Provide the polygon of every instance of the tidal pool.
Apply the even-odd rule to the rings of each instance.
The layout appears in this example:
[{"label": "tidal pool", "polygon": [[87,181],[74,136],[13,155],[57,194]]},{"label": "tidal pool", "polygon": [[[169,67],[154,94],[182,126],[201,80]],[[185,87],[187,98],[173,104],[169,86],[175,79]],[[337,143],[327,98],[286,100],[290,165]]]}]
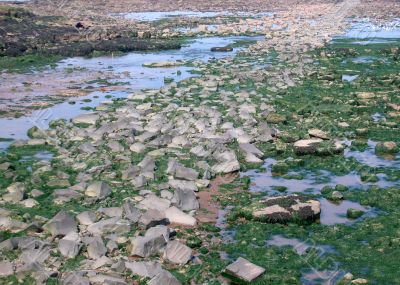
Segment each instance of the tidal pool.
[{"label": "tidal pool", "polygon": [[[65,102],[54,106],[33,111],[30,115],[24,116],[17,118],[0,118],[0,138],[23,139],[27,139],[27,130],[33,126],[36,126],[43,129],[47,128],[50,121],[62,118],[68,120],[87,111],[80,109],[83,107],[89,107],[93,108],[99,105],[104,101],[109,101],[108,97],[117,98],[125,98],[135,91],[143,89],[158,89],[165,85],[164,78],[171,78],[175,81],[179,81],[196,75],[188,72],[196,68],[184,66],[154,68],[144,67],[143,64],[148,63],[171,61],[182,61],[186,62],[196,60],[205,62],[212,58],[222,58],[235,55],[242,48],[238,47],[234,48],[232,52],[211,52],[211,47],[220,46],[225,46],[239,41],[258,40],[263,40],[263,37],[238,36],[232,36],[228,37],[212,37],[195,39],[191,41],[178,50],[170,50],[151,52],[133,52],[120,56],[105,56],[89,58],[81,57],[76,57],[64,59],[57,63],[56,70],[64,70],[67,68],[84,68],[90,71],[97,71],[112,72],[117,75],[117,79],[109,80],[111,84],[124,83],[124,88],[112,91],[98,91],[90,93],[83,98],[90,100],[83,101],[79,98],[73,98]],[[7,148],[12,143],[3,141],[0,145],[0,150]],[[51,70],[47,70],[42,74],[51,74]],[[83,84],[82,89],[88,86],[88,84]],[[70,104],[72,100],[75,104]]]},{"label": "tidal pool", "polygon": [[[356,172],[351,172],[345,175],[338,176],[326,170],[290,172],[285,175],[274,175],[272,172],[272,165],[276,163],[275,159],[269,158],[264,161],[263,168],[267,171],[263,172],[256,170],[250,170],[241,174],[241,175],[250,177],[251,181],[250,190],[256,192],[267,192],[270,194],[286,194],[299,193],[320,194],[321,189],[326,186],[334,187],[339,184],[352,188],[362,189],[366,189],[374,185],[383,188],[394,186],[400,184],[397,182],[388,180],[385,174],[377,174],[379,181],[375,182],[362,181],[359,174]],[[348,156],[356,153],[347,153]],[[278,189],[283,189],[280,191],[276,190]]]},{"label": "tidal pool", "polygon": [[274,13],[268,12],[255,13],[239,12],[234,13],[232,12],[215,12],[211,11],[207,12],[191,11],[181,11],[159,12],[156,11],[152,12],[134,12],[113,14],[113,16],[122,17],[127,19],[145,22],[151,22],[169,18],[177,17],[196,18],[212,18],[221,16],[238,17],[268,17],[274,15]]}]

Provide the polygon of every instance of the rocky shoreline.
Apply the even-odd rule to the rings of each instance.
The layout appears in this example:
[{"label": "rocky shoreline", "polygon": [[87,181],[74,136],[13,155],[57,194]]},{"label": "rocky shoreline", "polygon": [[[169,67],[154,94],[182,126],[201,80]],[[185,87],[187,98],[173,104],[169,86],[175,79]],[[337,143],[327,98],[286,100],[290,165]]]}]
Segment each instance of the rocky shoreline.
[{"label": "rocky shoreline", "polygon": [[[279,12],[273,20],[283,28],[266,33],[267,40],[255,43],[236,56],[193,63],[202,76],[167,83],[163,88],[133,92],[125,99],[105,102],[92,111],[67,120],[52,121],[46,131],[36,127],[29,130],[30,140],[15,141],[0,161],[1,179],[0,228],[2,232],[0,247],[3,256],[0,261],[0,276],[12,284],[18,280],[40,284],[123,284],[227,284],[246,281],[252,284],[300,284],[299,272],[304,259],[297,257],[292,266],[293,251],[278,255],[293,267],[265,267],[279,257],[261,254],[265,241],[256,239],[270,231],[285,230],[322,240],[332,237],[343,242],[356,231],[339,226],[329,228],[316,224],[324,210],[319,196],[307,193],[270,197],[249,191],[250,180],[234,174],[253,168],[259,168],[264,159],[273,154],[282,159],[272,164],[272,172],[278,175],[296,175],[288,171],[301,167],[318,168],[327,161],[338,168],[348,170],[343,154],[345,146],[341,137],[348,136],[357,141],[375,130],[370,120],[370,112],[377,105],[392,109],[388,120],[376,125],[375,137],[384,132],[385,142],[377,144],[376,153],[394,154],[398,152],[397,132],[398,102],[394,97],[399,82],[394,72],[370,76],[363,82],[378,90],[375,94],[358,90],[339,78],[337,61],[344,62],[342,56],[362,50],[343,47],[329,49],[333,36],[342,33],[348,26],[347,18],[360,3],[355,0],[315,5],[298,4],[297,8]],[[218,214],[217,207],[233,206],[226,220],[232,225],[245,225],[235,234],[240,243],[224,242],[228,235],[212,223]],[[338,184],[334,188],[324,187],[319,194],[336,201],[354,197],[354,192]],[[354,274],[340,271],[340,284],[365,284],[370,282],[356,269]],[[55,155],[48,160],[28,161],[21,158],[38,151],[49,151]],[[378,174],[364,167],[357,169],[365,182],[378,178]],[[217,249],[222,245],[235,248],[231,259],[224,260]],[[397,66],[398,48],[385,49],[394,71]],[[363,215],[363,211],[351,208],[346,213],[354,221]],[[397,203],[398,188],[390,188],[385,195],[393,196],[392,203]],[[372,188],[370,196],[383,195],[379,189]],[[378,222],[366,226],[383,230]],[[390,244],[398,245],[397,238],[390,238]],[[385,172],[397,179],[397,171]],[[349,105],[354,108],[359,116],[352,115]],[[382,243],[389,243],[385,231]],[[122,39],[114,41],[120,49]],[[314,227],[322,231],[309,234]],[[376,198],[371,205],[379,204]],[[283,270],[276,274],[272,270]]]}]

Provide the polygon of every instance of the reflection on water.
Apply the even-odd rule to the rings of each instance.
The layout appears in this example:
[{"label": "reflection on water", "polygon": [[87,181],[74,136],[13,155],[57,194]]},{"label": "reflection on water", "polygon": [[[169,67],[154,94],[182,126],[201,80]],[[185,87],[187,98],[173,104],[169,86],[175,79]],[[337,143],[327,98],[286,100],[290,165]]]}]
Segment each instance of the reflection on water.
[{"label": "reflection on water", "polygon": [[[80,109],[83,107],[96,107],[106,100],[109,95],[113,98],[125,98],[135,90],[159,88],[164,86],[164,77],[172,78],[176,81],[195,76],[188,71],[195,68],[185,66],[162,68],[152,68],[144,67],[143,64],[148,63],[171,61],[190,61],[197,60],[206,61],[212,58],[222,58],[233,55],[242,48],[234,48],[233,52],[223,52],[215,53],[210,51],[211,47],[218,46],[224,46],[242,40],[263,40],[263,37],[232,36],[233,37],[213,37],[196,39],[184,46],[179,50],[168,50],[152,52],[133,52],[120,56],[106,56],[90,58],[78,57],[64,59],[58,63],[56,69],[61,70],[68,68],[86,68],[87,70],[106,71],[111,71],[120,75],[122,79],[118,80],[128,84],[123,88],[119,88],[115,91],[98,91],[90,93],[84,98],[89,100],[81,101],[75,104],[70,104],[68,101],[49,108],[33,111],[31,115],[18,118],[0,118],[0,138],[27,139],[27,130],[33,126],[43,128],[47,128],[50,121],[57,119],[63,118],[67,120],[87,111]],[[0,150],[9,146],[10,142],[2,142],[0,145]],[[48,69],[44,74],[51,73]],[[116,80],[110,80],[110,82],[116,82]]]},{"label": "reflection on water", "polygon": [[[334,202],[322,198],[321,200],[320,198],[321,208],[320,223],[325,225],[346,224],[351,224],[367,217],[372,217],[376,216],[376,212],[373,208],[366,206],[367,207],[362,206],[358,203],[346,200],[342,201]],[[347,218],[347,210],[350,208],[363,211],[364,213],[360,218],[356,219],[351,219]]]}]

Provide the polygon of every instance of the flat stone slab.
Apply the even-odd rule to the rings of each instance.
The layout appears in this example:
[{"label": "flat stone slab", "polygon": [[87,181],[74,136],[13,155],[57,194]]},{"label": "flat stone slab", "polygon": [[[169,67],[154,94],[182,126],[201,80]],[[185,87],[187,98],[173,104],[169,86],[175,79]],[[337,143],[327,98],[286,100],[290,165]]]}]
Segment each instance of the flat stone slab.
[{"label": "flat stone slab", "polygon": [[264,273],[265,269],[259,266],[254,264],[247,260],[241,257],[239,257],[235,262],[226,267],[225,272],[225,276],[226,274],[229,278],[231,276],[235,278],[238,278],[245,281],[250,282],[254,280]]},{"label": "flat stone slab", "polygon": [[311,222],[319,218],[321,210],[320,202],[306,197],[295,195],[289,195],[287,196],[281,196],[273,197],[260,201],[261,205],[256,206],[256,208],[253,212],[253,218],[264,222],[275,223],[284,223],[292,221]]}]

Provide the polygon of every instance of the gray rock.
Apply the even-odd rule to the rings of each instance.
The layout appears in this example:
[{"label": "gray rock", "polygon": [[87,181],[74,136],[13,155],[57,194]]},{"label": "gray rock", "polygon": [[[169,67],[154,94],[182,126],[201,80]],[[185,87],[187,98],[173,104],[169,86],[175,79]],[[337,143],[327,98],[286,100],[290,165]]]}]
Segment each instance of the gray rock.
[{"label": "gray rock", "polygon": [[198,189],[195,183],[191,181],[179,180],[175,180],[175,179],[173,180],[169,180],[169,182],[168,182],[171,188],[176,189],[186,190],[190,190],[196,192],[198,191]]},{"label": "gray rock", "polygon": [[123,212],[124,218],[134,223],[138,222],[142,214],[139,209],[134,206],[130,201],[126,201],[123,206]]},{"label": "gray rock", "polygon": [[123,211],[122,207],[109,207],[107,208],[101,208],[97,211],[100,213],[106,216],[111,217],[117,217],[121,218],[123,213]]},{"label": "gray rock", "polygon": [[247,282],[250,282],[254,280],[265,272],[265,269],[252,263],[245,259],[241,257],[239,257],[235,262],[231,264],[225,269],[225,273],[229,275],[243,280]]},{"label": "gray rock", "polygon": [[112,232],[113,233],[125,233],[129,232],[131,228],[130,226],[130,222],[126,220],[121,219],[117,217],[113,218],[102,220],[98,222],[88,226],[87,231],[92,234],[95,235],[103,235],[103,234]]},{"label": "gray rock", "polygon": [[139,236],[131,240],[131,255],[136,256],[144,257],[148,257],[155,254],[159,252],[164,248],[166,244],[166,240],[162,234],[161,234],[157,236],[146,236],[148,237]]},{"label": "gray rock", "polygon": [[68,202],[74,199],[77,199],[81,197],[83,195],[71,189],[59,189],[53,191],[52,196],[54,197],[53,202],[57,204],[60,204]]},{"label": "gray rock", "polygon": [[163,270],[160,263],[156,261],[150,261],[146,262],[127,262],[125,263],[125,267],[132,272],[133,275],[136,275],[145,278],[152,278],[158,274],[160,274]]},{"label": "gray rock", "polygon": [[175,189],[174,196],[174,198],[176,202],[177,207],[184,211],[188,211],[195,210],[199,208],[199,203],[196,196],[195,192],[190,189],[186,189],[178,188],[179,189]]},{"label": "gray rock", "polygon": [[97,216],[96,216],[95,212],[91,211],[84,211],[76,216],[77,220],[78,220],[79,224],[84,225],[90,225],[94,224],[97,220]]},{"label": "gray rock", "polygon": [[162,211],[164,211],[169,208],[171,203],[169,200],[160,198],[154,195],[155,194],[150,194],[152,195],[149,195],[144,199],[140,202],[140,208],[149,209],[154,209]]},{"label": "gray rock", "polygon": [[96,274],[98,275],[90,276],[89,279],[92,285],[96,284],[103,285],[128,285],[128,284],[122,276],[117,276],[101,274]]},{"label": "gray rock", "polygon": [[188,226],[195,226],[197,222],[195,218],[185,213],[174,206],[169,208],[165,211],[165,215],[169,222],[173,224]]},{"label": "gray rock", "polygon": [[96,113],[88,113],[86,114],[82,114],[72,119],[72,123],[77,124],[86,124],[95,125],[97,120],[99,119],[99,115]]},{"label": "gray rock", "polygon": [[42,284],[46,282],[50,276],[55,275],[57,274],[44,269],[44,267],[37,262],[32,262],[30,263],[26,263],[21,266],[17,268],[15,274],[18,279],[23,279],[27,276],[29,276],[35,279],[36,280],[36,284]]},{"label": "gray rock", "polygon": [[89,240],[87,243],[87,251],[89,258],[93,259],[97,259],[103,256],[107,253],[107,249],[101,237],[100,236],[96,236],[94,237],[89,239]]},{"label": "gray rock", "polygon": [[61,254],[65,257],[69,258],[73,258],[77,256],[82,246],[80,239],[78,234],[74,232],[71,232],[59,241],[58,248]]},{"label": "gray rock", "polygon": [[121,176],[123,180],[128,180],[135,179],[140,173],[140,168],[138,166],[130,165],[126,170],[122,171],[122,176]]},{"label": "gray rock", "polygon": [[164,258],[165,258],[171,262],[174,263],[182,265],[186,264],[191,258],[192,256],[192,249],[178,241],[169,241],[165,249],[164,254]]},{"label": "gray rock", "polygon": [[167,217],[166,219],[165,213],[154,209],[150,209],[143,214],[142,215],[139,220],[139,224],[143,226],[147,229],[153,227],[157,225],[166,225],[169,223]]},{"label": "gray rock", "polygon": [[142,175],[149,179],[154,179],[154,176],[155,162],[154,158],[148,155],[137,165],[141,168]]},{"label": "gray rock", "polygon": [[164,270],[163,271],[152,278],[147,284],[150,285],[181,285],[181,284],[177,278],[168,271]]},{"label": "gray rock", "polygon": [[[14,271],[12,263],[8,261],[0,261],[0,277],[6,277],[14,274]],[[148,276],[151,277],[153,276]]]},{"label": "gray rock", "polygon": [[112,192],[111,188],[104,182],[100,181],[96,182],[95,182],[88,186],[88,187],[85,192],[85,195],[90,197],[94,197],[99,199],[103,199],[107,196]]},{"label": "gray rock", "polygon": [[124,150],[124,148],[119,142],[115,141],[111,141],[109,142],[108,142],[107,146],[112,150],[110,151],[117,152],[123,152]]},{"label": "gray rock", "polygon": [[149,228],[146,232],[145,235],[145,237],[157,237],[161,235],[163,235],[166,241],[169,241],[170,234],[170,230],[167,226],[161,225],[157,225],[157,226]]},{"label": "gray rock", "polygon": [[88,278],[84,276],[84,273],[82,272],[77,271],[73,271],[71,272],[67,272],[63,278],[62,281],[62,285],[90,285],[90,282]]},{"label": "gray rock", "polygon": [[42,227],[49,232],[54,236],[64,236],[71,232],[76,232],[77,230],[77,224],[74,218],[66,212],[62,210],[57,214],[49,221]]},{"label": "gray rock", "polygon": [[134,178],[134,180],[132,182],[135,187],[138,188],[144,187],[147,183],[147,180],[145,176],[143,175],[139,175],[138,177]]}]

